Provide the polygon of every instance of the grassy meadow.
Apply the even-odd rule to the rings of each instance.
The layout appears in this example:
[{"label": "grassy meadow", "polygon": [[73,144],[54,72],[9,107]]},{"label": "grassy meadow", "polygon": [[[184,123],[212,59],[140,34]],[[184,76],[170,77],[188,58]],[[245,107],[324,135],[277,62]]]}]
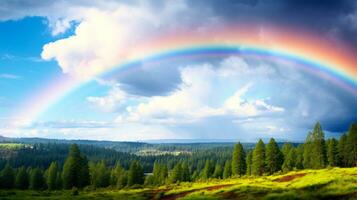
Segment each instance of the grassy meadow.
[{"label": "grassy meadow", "polygon": [[37,199],[110,199],[136,200],[157,199],[169,200],[180,199],[184,200],[205,199],[211,200],[226,199],[239,199],[246,200],[261,199],[265,200],[276,199],[304,199],[308,200],[313,199],[357,199],[357,167],[352,168],[329,168],[318,170],[307,170],[295,171],[285,174],[277,174],[269,176],[253,177],[246,177],[246,176],[228,179],[224,180],[214,179],[204,182],[198,182],[174,184],[162,186],[158,188],[125,189],[121,190],[111,189],[84,190],[76,191],[69,190],[59,191],[42,191],[40,192],[28,190],[23,191],[19,190],[1,190],[0,195],[0,199],[12,199],[16,200]]}]

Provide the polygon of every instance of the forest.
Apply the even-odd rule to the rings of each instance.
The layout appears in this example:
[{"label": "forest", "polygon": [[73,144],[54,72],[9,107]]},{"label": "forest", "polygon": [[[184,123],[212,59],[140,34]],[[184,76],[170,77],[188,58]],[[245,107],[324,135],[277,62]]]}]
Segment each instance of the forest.
[{"label": "forest", "polygon": [[[228,180],[232,178],[269,176],[279,174],[284,174],[294,171],[310,169],[321,169],[335,167],[345,168],[357,166],[357,124],[352,124],[347,133],[341,135],[340,139],[332,138],[326,139],[321,125],[316,123],[313,130],[308,134],[305,143],[277,143],[273,137],[265,144],[261,139],[255,144],[237,143],[233,145],[211,145],[206,144],[192,145],[177,145],[173,147],[158,145],[156,150],[162,150],[164,154],[138,155],[129,150],[122,152],[109,148],[105,148],[91,144],[41,143],[30,144],[8,143],[3,143],[0,153],[1,159],[0,188],[6,190],[12,189],[23,190],[53,191],[62,190],[71,190],[77,192],[83,190],[93,190],[104,188],[129,190],[127,189],[156,188],[164,185],[217,180]],[[176,154],[168,153],[176,150]]]}]

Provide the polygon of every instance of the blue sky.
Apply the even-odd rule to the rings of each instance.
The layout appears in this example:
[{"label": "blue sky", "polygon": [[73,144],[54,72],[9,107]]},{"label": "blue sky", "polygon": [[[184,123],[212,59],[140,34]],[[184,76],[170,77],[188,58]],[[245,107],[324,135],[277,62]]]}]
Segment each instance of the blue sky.
[{"label": "blue sky", "polygon": [[[15,137],[39,137],[114,140],[179,139],[233,139],[245,141],[253,141],[259,138],[273,137],[286,140],[303,140],[315,122],[320,121],[328,137],[337,136],[347,130],[350,123],[357,121],[357,97],[325,78],[307,72],[298,67],[298,63],[280,58],[269,59],[250,57],[239,55],[223,55],[219,57],[180,58],[155,64],[144,62],[138,63],[131,72],[118,70],[105,77],[93,76],[93,71],[121,63],[120,53],[128,46],[169,31],[188,29],[199,31],[209,31],[218,25],[250,23],[262,28],[270,25],[291,27],[312,32],[329,40],[350,45],[353,48],[357,47],[357,4],[353,1],[314,1],[304,4],[299,1],[263,1],[253,0],[229,1],[177,1],[169,3],[165,1],[132,1],[128,2],[116,1],[45,1],[39,2],[34,0],[20,1],[5,1],[0,2],[0,135]],[[37,93],[55,81],[65,77],[70,77],[80,80],[86,79],[86,84],[68,94],[58,102],[50,107],[37,118],[27,119],[21,109],[31,99],[42,98]]]}]

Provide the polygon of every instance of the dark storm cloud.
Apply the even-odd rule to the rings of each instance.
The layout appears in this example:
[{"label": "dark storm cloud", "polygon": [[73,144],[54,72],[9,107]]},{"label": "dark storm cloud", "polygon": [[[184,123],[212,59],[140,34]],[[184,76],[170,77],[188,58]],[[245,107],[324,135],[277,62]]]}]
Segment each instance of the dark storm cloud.
[{"label": "dark storm cloud", "polygon": [[357,31],[356,25],[357,21],[353,21],[349,20],[351,16],[357,15],[357,3],[353,0],[269,0],[240,0],[236,1],[232,0],[224,0],[222,1],[211,0],[207,1],[192,1],[193,7],[209,7],[216,16],[220,16],[225,22],[232,23],[249,22],[260,23],[280,24],[297,28],[299,27],[303,29],[316,32],[327,37],[337,37],[333,39],[341,40],[353,45],[357,46],[357,39],[356,35]]}]

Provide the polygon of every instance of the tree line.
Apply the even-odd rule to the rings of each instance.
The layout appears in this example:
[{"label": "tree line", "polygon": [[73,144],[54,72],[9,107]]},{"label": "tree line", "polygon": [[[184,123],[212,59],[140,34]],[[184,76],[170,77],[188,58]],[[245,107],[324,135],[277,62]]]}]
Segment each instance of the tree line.
[{"label": "tree line", "polygon": [[215,160],[207,158],[195,161],[197,165],[193,165],[191,161],[182,157],[173,166],[159,160],[154,161],[152,172],[144,174],[144,169],[140,161],[133,159],[128,167],[122,166],[120,162],[110,165],[103,160],[95,162],[89,161],[85,155],[81,152],[76,144],[71,145],[66,159],[62,166],[53,161],[46,170],[39,167],[19,167],[14,170],[9,163],[1,170],[0,177],[1,188],[9,189],[11,188],[40,190],[45,189],[54,190],[89,187],[94,188],[110,187],[119,189],[124,188],[133,188],[145,186],[156,186],[173,183],[196,181],[214,179],[224,179],[232,177],[269,175],[279,172],[287,172],[292,170],[309,169],[321,169],[329,166],[334,167],[353,167],[357,166],[357,124],[352,124],[347,133],[343,134],[338,140],[334,138],[325,140],[325,136],[320,124],[317,122],[313,129],[307,136],[305,143],[297,145],[286,143],[280,148],[278,144],[272,137],[266,145],[261,138],[252,149],[244,148],[242,144],[238,142],[234,147],[231,157],[220,160]]}]

